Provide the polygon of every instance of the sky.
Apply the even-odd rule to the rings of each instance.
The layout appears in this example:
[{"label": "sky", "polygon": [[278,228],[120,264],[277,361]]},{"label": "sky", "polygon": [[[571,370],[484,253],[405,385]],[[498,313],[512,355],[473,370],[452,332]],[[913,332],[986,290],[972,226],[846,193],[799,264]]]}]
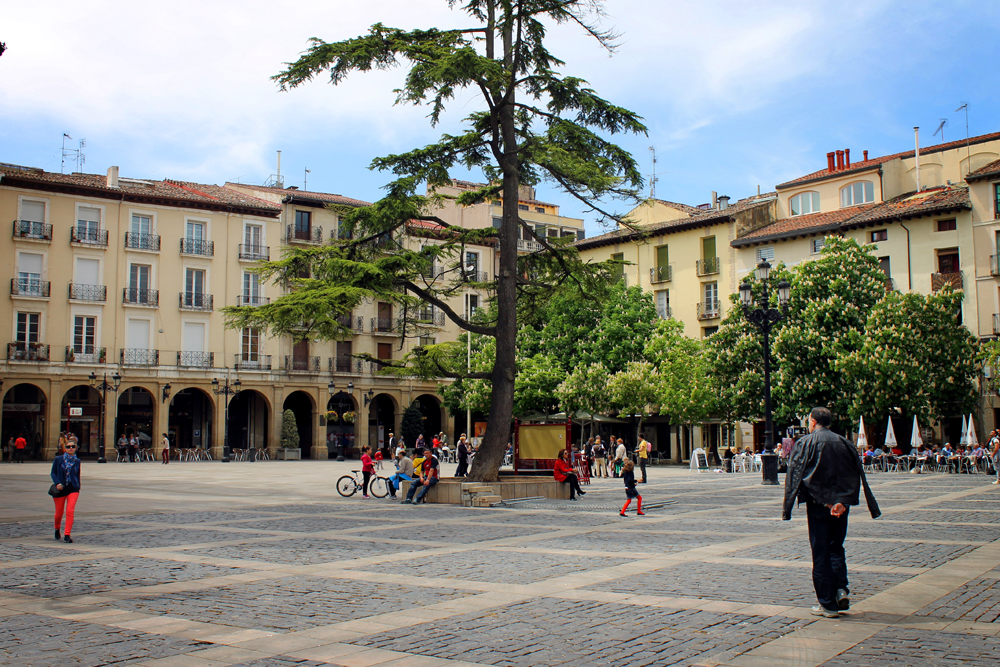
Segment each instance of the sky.
[{"label": "sky", "polygon": [[[0,59],[0,161],[60,171],[63,134],[86,142],[84,172],[102,173],[115,164],[125,177],[221,183],[232,181],[262,184],[276,171],[276,152],[281,150],[284,184],[302,186],[308,168],[308,189],[374,201],[390,176],[368,169],[373,158],[433,143],[442,133],[459,131],[462,116],[481,108],[474,93],[458,95],[440,125],[431,128],[425,107],[393,105],[404,70],[356,74],[337,87],[322,78],[286,93],[269,79],[304,50],[311,36],[331,42],[363,34],[376,21],[398,28],[467,27],[470,20],[443,0],[220,2],[209,0],[163,2],[38,0],[4,6],[0,37],[9,49]],[[736,200],[826,166],[826,152],[847,148],[859,160],[864,149],[874,156],[913,149],[913,126],[921,127],[921,146],[939,142],[933,134],[943,118],[946,141],[966,136],[966,116],[955,109],[967,101],[970,134],[1000,131],[1000,93],[994,66],[1000,59],[1000,3],[960,0],[945,3],[920,0],[698,0],[607,0],[601,25],[621,33],[618,50],[610,55],[574,26],[552,26],[549,48],[565,62],[564,73],[586,79],[601,96],[643,116],[649,135],[616,138],[635,157],[647,179],[653,172],[651,145],[656,151],[656,197],[694,205],[709,202],[712,190]],[[585,219],[589,237],[604,231],[573,198],[544,183],[538,187],[538,198],[561,206],[561,214]]]}]

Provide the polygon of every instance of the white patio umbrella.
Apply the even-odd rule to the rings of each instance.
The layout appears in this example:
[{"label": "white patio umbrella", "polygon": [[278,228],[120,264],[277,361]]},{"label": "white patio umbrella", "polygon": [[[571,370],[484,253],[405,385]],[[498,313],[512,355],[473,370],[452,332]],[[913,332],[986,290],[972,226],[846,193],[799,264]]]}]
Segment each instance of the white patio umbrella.
[{"label": "white patio umbrella", "polygon": [[974,446],[979,444],[977,435],[974,426],[972,414],[968,415],[968,429],[966,437],[966,444],[969,446]]},{"label": "white patio umbrella", "polygon": [[911,447],[916,450],[923,446],[923,441],[920,434],[917,417],[914,415],[911,439]]},{"label": "white patio umbrella", "polygon": [[884,449],[890,449],[898,446],[891,419],[891,416],[888,420],[888,425],[884,445]]},{"label": "white patio umbrella", "polygon": [[857,443],[857,447],[863,450],[867,448],[868,443],[862,415],[860,420]]},{"label": "white patio umbrella", "polygon": [[962,419],[963,419],[962,428],[959,444],[963,446],[967,444],[968,430],[968,426],[967,421],[965,416],[963,414]]}]

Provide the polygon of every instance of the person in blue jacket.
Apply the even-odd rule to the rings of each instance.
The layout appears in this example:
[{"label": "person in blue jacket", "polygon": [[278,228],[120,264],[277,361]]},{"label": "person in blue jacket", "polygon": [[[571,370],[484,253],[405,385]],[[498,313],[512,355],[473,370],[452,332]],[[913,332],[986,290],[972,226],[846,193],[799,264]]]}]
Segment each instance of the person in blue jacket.
[{"label": "person in blue jacket", "polygon": [[78,500],[81,486],[80,478],[81,466],[80,459],[76,456],[77,446],[76,442],[70,441],[65,447],[65,451],[54,458],[50,475],[57,492],[53,498],[55,505],[55,514],[54,523],[56,540],[60,540],[60,530],[64,513],[66,518],[64,535],[63,540],[67,543],[72,543],[71,533],[74,519],[75,508]]}]

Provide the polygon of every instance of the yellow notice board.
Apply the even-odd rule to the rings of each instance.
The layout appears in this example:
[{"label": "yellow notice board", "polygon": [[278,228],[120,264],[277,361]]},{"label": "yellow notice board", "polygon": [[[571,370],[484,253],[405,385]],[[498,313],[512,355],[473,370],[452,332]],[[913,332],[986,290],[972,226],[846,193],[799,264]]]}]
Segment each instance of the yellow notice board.
[{"label": "yellow notice board", "polygon": [[567,427],[565,423],[558,424],[543,424],[521,425],[519,429],[519,459],[556,459],[560,450],[566,449],[566,435]]}]

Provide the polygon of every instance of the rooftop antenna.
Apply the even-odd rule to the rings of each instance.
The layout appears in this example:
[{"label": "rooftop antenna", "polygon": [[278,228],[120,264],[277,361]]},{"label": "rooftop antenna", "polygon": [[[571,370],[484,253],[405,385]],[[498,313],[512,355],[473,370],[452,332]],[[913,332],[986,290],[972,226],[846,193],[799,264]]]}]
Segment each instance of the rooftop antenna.
[{"label": "rooftop antenna", "polygon": [[966,129],[967,139],[967,156],[968,168],[967,175],[971,170],[971,152],[969,134],[968,105],[969,106],[967,102],[962,102],[961,106],[955,110],[957,111],[965,110]]},{"label": "rooftop antenna", "polygon": [[271,175],[264,185],[267,187],[284,188],[283,179],[280,172],[281,160],[281,152],[280,149],[277,153],[277,173]]},{"label": "rooftop antenna", "polygon": [[655,189],[658,178],[658,172],[656,171],[657,165],[657,160],[655,146],[649,146],[648,149],[651,153],[653,166],[652,173],[649,180],[650,186],[650,199],[655,198]]},{"label": "rooftop antenna", "polygon": [[941,138],[940,143],[944,143],[944,127],[947,125],[948,121],[946,118],[941,118],[938,126],[932,136],[936,135],[939,133],[941,134]]},{"label": "rooftop antenna", "polygon": [[71,136],[63,132],[61,155],[62,155],[61,166],[61,173],[65,173],[65,163],[68,156],[76,165],[75,171],[80,172],[85,164],[85,156],[82,149],[86,146],[86,139],[79,139],[78,149],[66,148],[66,139],[73,140]]},{"label": "rooftop antenna", "polygon": [[307,185],[307,180],[308,174],[312,171],[307,168],[305,169],[304,170],[304,181],[303,190],[306,191],[308,190]]}]

